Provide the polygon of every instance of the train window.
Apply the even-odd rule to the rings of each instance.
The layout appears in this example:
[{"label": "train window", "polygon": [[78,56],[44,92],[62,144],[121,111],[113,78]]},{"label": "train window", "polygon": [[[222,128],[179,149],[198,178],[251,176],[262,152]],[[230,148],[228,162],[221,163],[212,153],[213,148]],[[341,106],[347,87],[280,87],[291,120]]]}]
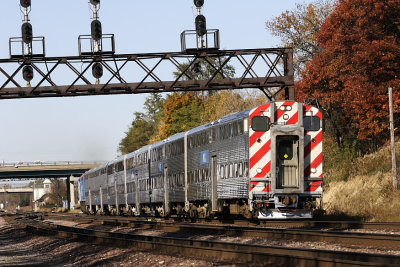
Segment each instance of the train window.
[{"label": "train window", "polygon": [[244,120],[239,120],[241,121],[238,121],[237,125],[238,131],[238,135],[242,135],[244,130],[243,121]]},{"label": "train window", "polygon": [[194,146],[193,141],[193,137],[189,137],[188,140],[189,148],[193,148],[194,147],[193,144]]},{"label": "train window", "polygon": [[116,172],[120,172],[120,171],[124,170],[124,168],[123,161],[121,161],[115,164],[115,170]]},{"label": "train window", "polygon": [[216,128],[211,128],[210,139],[210,143],[217,141],[217,132]]},{"label": "train window", "polygon": [[282,160],[291,160],[293,157],[293,141],[291,140],[281,140],[279,143],[279,158]]},{"label": "train window", "polygon": [[238,173],[238,163],[234,163],[234,175],[232,176],[237,177],[239,176]]},{"label": "train window", "polygon": [[206,180],[206,176],[205,169],[201,169],[199,172],[199,178],[200,176],[199,180],[200,178],[199,182],[202,182]]},{"label": "train window", "polygon": [[219,175],[220,177],[218,178],[223,179],[224,179],[225,173],[225,169],[223,165],[220,165],[220,171]]},{"label": "train window", "polygon": [[249,169],[248,162],[245,162],[244,165],[244,173],[245,177],[248,177],[249,175]]},{"label": "train window", "polygon": [[205,144],[209,143],[209,135],[208,131],[204,131],[202,134],[202,145],[207,145]]},{"label": "train window", "polygon": [[230,131],[230,127],[231,128],[229,124],[226,124],[224,127],[224,129],[225,139],[229,139],[231,135]]},{"label": "train window", "polygon": [[188,175],[188,182],[189,184],[193,184],[194,178],[194,173],[193,172],[189,172]]},{"label": "train window", "polygon": [[270,126],[270,121],[269,117],[265,116],[256,116],[252,118],[251,128],[255,131],[262,131],[264,132],[269,130]]},{"label": "train window", "polygon": [[112,164],[113,165],[109,165],[107,168],[107,174],[110,175],[113,173],[114,165]]},{"label": "train window", "polygon": [[305,116],[303,120],[304,130],[307,131],[319,131],[320,129],[320,118],[316,116]]},{"label": "train window", "polygon": [[233,136],[233,125],[234,124],[230,123],[228,125],[228,138],[234,137]]},{"label": "train window", "polygon": [[151,161],[153,162],[160,161],[162,159],[163,151],[163,147],[161,146],[157,148],[154,148],[151,152]]},{"label": "train window", "polygon": [[203,141],[202,139],[203,135],[204,134],[200,133],[197,135],[197,146],[200,147],[202,145]]},{"label": "train window", "polygon": [[243,164],[241,161],[238,165],[238,175],[239,177],[243,177]]},{"label": "train window", "polygon": [[233,136],[235,137],[239,135],[239,126],[238,128],[239,122],[237,121],[233,123]]}]

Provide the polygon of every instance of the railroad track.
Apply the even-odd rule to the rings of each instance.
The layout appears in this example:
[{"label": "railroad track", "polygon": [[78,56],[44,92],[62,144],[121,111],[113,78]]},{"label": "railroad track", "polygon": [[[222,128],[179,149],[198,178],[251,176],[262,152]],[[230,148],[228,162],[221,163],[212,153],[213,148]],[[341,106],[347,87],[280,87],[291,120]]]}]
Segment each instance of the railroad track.
[{"label": "railroad track", "polygon": [[206,225],[203,224],[199,225],[184,223],[177,224],[175,223],[141,222],[125,223],[112,220],[105,220],[101,223],[105,225],[124,226],[129,226],[133,228],[160,230],[166,232],[183,232],[200,233],[214,235],[239,236],[243,238],[262,238],[270,240],[290,240],[316,242],[326,242],[343,245],[370,247],[376,247],[395,250],[400,250],[400,235],[390,234],[382,234],[362,233],[335,231],[314,230],[294,229],[244,227],[240,226]]},{"label": "railroad track", "polygon": [[[290,221],[286,220],[261,221],[239,220],[228,219],[224,220],[218,220],[198,219],[194,220],[175,217],[168,219],[162,219],[163,222],[181,223],[190,222],[201,224],[208,224],[227,225],[263,227],[294,228],[321,229],[346,230],[351,229],[376,230],[383,230],[400,231],[400,222],[372,222],[350,221],[341,221],[335,220],[331,221],[325,220],[294,220]],[[40,216],[51,217],[55,217],[64,216],[73,219],[85,218],[97,220],[115,220],[122,223],[140,222],[148,220],[153,221],[155,217],[132,217],[110,216],[99,216],[79,214],[72,215],[68,214],[60,214],[44,213]]]},{"label": "railroad track", "polygon": [[[178,254],[184,257],[188,257],[206,259],[222,262],[229,262],[255,265],[294,266],[400,266],[400,256],[365,253],[335,251],[299,248],[292,248],[276,246],[270,246],[208,240],[200,240],[167,236],[150,236],[138,234],[104,231],[60,225],[52,223],[45,223],[40,220],[24,220],[27,230],[35,233],[80,241],[92,242],[124,247],[128,246],[143,251],[150,251],[165,254]],[[345,244],[349,244],[356,237],[347,237],[341,234],[335,235],[331,233],[316,233],[312,231],[289,229],[274,229],[247,227],[231,226],[180,224],[138,221],[134,222],[130,221],[128,226],[143,229],[155,229],[167,232],[198,231],[203,233],[232,235],[242,236],[255,236],[268,239],[293,239],[310,241],[310,238],[319,241],[323,238],[328,238],[332,240],[336,238],[342,239]],[[367,239],[365,235],[363,240],[355,242],[375,242],[372,240],[379,240],[379,247],[389,235],[374,236]],[[119,222],[115,219],[102,220],[101,224],[110,225],[127,225],[127,220],[123,219]],[[388,242],[390,247],[399,248],[400,237],[396,236]],[[73,216],[75,220],[95,220],[82,217]],[[355,234],[359,237],[364,235]]]}]

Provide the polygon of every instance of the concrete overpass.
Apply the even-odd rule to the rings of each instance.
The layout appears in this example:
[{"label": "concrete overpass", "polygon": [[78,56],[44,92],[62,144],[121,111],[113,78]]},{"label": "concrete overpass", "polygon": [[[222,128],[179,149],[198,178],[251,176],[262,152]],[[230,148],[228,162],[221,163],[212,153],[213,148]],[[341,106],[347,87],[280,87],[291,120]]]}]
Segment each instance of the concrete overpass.
[{"label": "concrete overpass", "polygon": [[5,193],[33,193],[33,188],[27,187],[23,188],[0,188],[0,194]]},{"label": "concrete overpass", "polygon": [[26,179],[45,178],[49,178],[68,177],[73,176],[78,177],[88,170],[92,168],[96,167],[102,164],[102,162],[72,162],[67,161],[57,162],[42,162],[36,161],[34,162],[4,163],[0,164],[0,179]]}]

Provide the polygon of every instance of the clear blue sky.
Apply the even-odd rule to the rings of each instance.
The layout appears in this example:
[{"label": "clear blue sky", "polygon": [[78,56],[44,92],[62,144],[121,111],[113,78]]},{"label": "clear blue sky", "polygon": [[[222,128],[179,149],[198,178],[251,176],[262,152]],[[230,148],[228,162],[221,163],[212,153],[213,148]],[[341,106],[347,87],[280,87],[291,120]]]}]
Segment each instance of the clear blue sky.
[{"label": "clear blue sky", "polygon": [[[127,131],[136,111],[141,111],[146,95],[121,95],[117,96],[100,96],[61,98],[46,98],[11,100],[0,100],[0,161],[10,162],[39,160],[43,161],[58,160],[109,160],[117,156],[118,143]],[[100,15],[103,27],[103,33],[114,33],[116,40],[116,53],[139,53],[180,51],[179,35],[182,31],[194,28],[195,11],[192,0],[135,0],[102,0]],[[312,1],[285,0],[281,1],[253,0],[205,0],[204,13],[207,19],[207,28],[219,28],[221,36],[221,48],[226,49],[236,49],[278,47],[280,42],[265,30],[264,22],[286,10],[294,9],[296,3],[307,3]],[[74,56],[78,54],[77,41],[78,35],[90,33],[91,12],[89,8],[88,0],[70,0],[66,1],[44,0],[32,0],[32,8],[30,16],[35,36],[46,36],[46,56]],[[20,27],[23,22],[18,0],[1,0],[0,8],[0,58],[8,58],[8,41],[10,37],[20,36]],[[0,83],[4,82],[4,76],[0,76]]]}]

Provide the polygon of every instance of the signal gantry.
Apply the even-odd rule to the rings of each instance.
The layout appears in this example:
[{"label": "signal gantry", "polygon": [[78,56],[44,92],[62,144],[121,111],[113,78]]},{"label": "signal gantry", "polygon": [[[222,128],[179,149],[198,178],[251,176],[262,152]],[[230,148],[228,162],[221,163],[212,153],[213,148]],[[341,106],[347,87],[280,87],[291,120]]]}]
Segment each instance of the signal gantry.
[{"label": "signal gantry", "polygon": [[[206,19],[203,13],[204,0],[193,0],[197,11],[194,23],[195,30],[185,30],[180,34],[181,52],[134,54],[115,54],[115,43],[113,34],[104,34],[99,16],[100,0],[87,0],[93,13],[89,35],[78,35],[78,56],[46,57],[45,52],[44,37],[34,37],[33,28],[29,20],[29,14],[31,10],[31,0],[20,0],[21,11],[25,14],[21,28],[21,37],[9,38],[10,59],[0,59],[0,95],[0,99],[76,96],[91,95],[126,94],[185,91],[195,91],[258,88],[272,101],[283,91],[286,99],[294,99],[293,51],[289,48],[242,49],[230,50],[220,50],[219,29],[207,29]],[[20,86],[18,78],[20,72],[28,86]],[[235,72],[230,74],[225,71],[225,66],[234,66]],[[165,78],[163,73],[171,73],[171,78]],[[203,69],[207,69],[207,75],[201,75]]]}]

